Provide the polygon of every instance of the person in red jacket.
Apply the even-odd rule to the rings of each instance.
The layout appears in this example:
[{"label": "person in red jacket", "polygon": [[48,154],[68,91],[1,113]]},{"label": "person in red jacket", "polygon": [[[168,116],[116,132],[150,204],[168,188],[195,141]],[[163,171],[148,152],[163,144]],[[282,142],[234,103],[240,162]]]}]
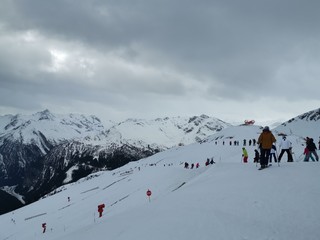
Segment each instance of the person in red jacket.
[{"label": "person in red jacket", "polygon": [[260,162],[261,166],[260,169],[266,168],[268,166],[268,162],[270,154],[271,149],[274,142],[275,144],[276,140],[274,136],[270,130],[268,126],[267,126],[265,127],[264,127],[263,131],[260,135],[257,142],[260,146],[260,152],[261,150],[260,159],[261,157]]}]

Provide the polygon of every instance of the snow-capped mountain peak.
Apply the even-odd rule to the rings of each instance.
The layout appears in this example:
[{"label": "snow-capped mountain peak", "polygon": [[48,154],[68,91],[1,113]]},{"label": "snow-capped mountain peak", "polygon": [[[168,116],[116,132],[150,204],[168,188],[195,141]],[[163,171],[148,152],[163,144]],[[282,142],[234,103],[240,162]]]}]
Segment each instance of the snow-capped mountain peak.
[{"label": "snow-capped mountain peak", "polygon": [[94,116],[86,116],[78,114],[60,115],[53,114],[48,109],[31,115],[20,115],[20,114],[9,117],[8,116],[0,117],[0,136],[8,138],[12,140],[17,140],[23,143],[29,144],[39,137],[39,132],[46,137],[49,142],[54,143],[58,143],[62,141],[73,139],[81,139],[86,137],[89,135],[98,135],[105,130],[99,119]]}]

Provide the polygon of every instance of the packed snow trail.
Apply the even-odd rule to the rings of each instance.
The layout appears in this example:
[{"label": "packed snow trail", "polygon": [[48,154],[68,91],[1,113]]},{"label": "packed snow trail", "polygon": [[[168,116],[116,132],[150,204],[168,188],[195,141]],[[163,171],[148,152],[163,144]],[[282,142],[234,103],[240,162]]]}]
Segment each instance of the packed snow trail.
[{"label": "packed snow trail", "polygon": [[[256,164],[224,163],[219,163],[206,167],[202,167],[195,176],[196,171],[180,167],[152,167],[133,174],[130,181],[114,184],[114,189],[107,192],[103,191],[85,200],[75,201],[73,205],[60,211],[55,210],[58,203],[65,201],[65,195],[76,195],[76,189],[81,192],[80,184],[71,186],[64,191],[25,208],[15,212],[17,230],[14,234],[0,235],[1,239],[57,239],[80,240],[105,237],[116,240],[133,239],[145,239],[147,235],[155,239],[226,239],[230,240],[237,239],[290,239],[297,240],[308,239],[312,240],[319,239],[320,233],[318,222],[320,211],[320,191],[318,185],[320,167],[319,163],[285,163],[280,167],[274,167],[264,171],[256,171]],[[31,211],[39,210],[42,206],[48,208],[48,214],[37,218],[24,221],[24,215],[30,215]],[[97,218],[96,206],[104,198],[108,206],[102,218]],[[151,202],[147,202],[146,188],[141,185],[149,185],[153,192]],[[48,230],[44,235],[40,228],[43,222],[47,222]],[[187,182],[180,188],[172,193],[173,185],[179,186],[183,181]],[[10,223],[5,223],[1,217],[1,225],[10,228]],[[113,205],[113,199],[117,199],[119,203]],[[141,190],[136,187],[136,191],[131,187],[135,185],[139,186]],[[102,178],[97,178],[101,183],[105,186]],[[128,196],[122,192],[131,192]],[[116,188],[123,188],[118,193]],[[105,176],[106,181],[111,176]],[[84,183],[89,184],[93,179]]]}]

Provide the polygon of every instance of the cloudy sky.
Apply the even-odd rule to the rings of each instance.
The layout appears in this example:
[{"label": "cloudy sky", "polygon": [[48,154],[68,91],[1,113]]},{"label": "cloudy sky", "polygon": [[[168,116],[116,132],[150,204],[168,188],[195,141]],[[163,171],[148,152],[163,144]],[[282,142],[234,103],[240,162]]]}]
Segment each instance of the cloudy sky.
[{"label": "cloudy sky", "polygon": [[300,114],[320,107],[320,1],[316,0],[160,0],[57,0],[53,1],[33,0],[2,0],[0,10],[0,115],[16,113],[28,114],[47,109],[55,113],[74,113],[93,114],[105,119],[120,121],[130,118],[143,118],[150,119],[169,116],[190,116],[204,114],[230,122],[241,122],[247,119],[255,119],[257,123],[288,120]]}]

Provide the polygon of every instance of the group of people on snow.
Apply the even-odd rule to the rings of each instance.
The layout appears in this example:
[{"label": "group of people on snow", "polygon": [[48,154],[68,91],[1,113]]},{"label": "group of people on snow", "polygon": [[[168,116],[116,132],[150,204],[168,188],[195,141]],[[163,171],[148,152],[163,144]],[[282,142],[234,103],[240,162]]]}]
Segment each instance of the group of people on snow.
[{"label": "group of people on snow", "polygon": [[[252,146],[250,145],[255,146],[256,144],[256,139],[249,139],[247,142],[247,139],[244,139],[243,142],[243,146],[246,146],[248,141],[248,146]],[[241,143],[237,140],[233,140],[235,141],[230,140],[229,143],[230,146],[234,145],[235,146],[239,146],[240,144]],[[225,141],[222,141],[222,145],[225,145]],[[215,141],[215,145],[219,144],[218,143],[218,141]]]},{"label": "group of people on snow", "polygon": [[[213,156],[210,160],[208,157],[205,163],[205,166],[207,166],[211,164],[215,164],[215,161],[213,160]],[[193,169],[195,166],[195,168],[199,168],[200,166],[200,164],[198,163],[194,164],[193,162],[190,166],[190,169]],[[189,169],[189,163],[187,162],[184,163],[184,168]]]},{"label": "group of people on snow", "polygon": [[[287,162],[293,162],[292,149],[292,144],[284,134],[279,144],[279,148],[282,148],[279,156],[277,159],[276,138],[270,130],[268,126],[264,127],[262,132],[259,136],[257,143],[259,147],[260,153],[257,148],[255,150],[254,163],[260,163],[261,167],[260,169],[266,168],[272,161],[276,162],[280,162],[284,154],[287,153]],[[313,139],[306,137],[306,146],[304,152],[305,158],[303,160],[307,162],[311,158],[312,161],[320,161],[316,151],[317,149]],[[248,162],[248,155],[247,150],[243,146],[242,151],[243,162],[246,163]],[[319,139],[319,150],[320,148],[320,137]]]}]

